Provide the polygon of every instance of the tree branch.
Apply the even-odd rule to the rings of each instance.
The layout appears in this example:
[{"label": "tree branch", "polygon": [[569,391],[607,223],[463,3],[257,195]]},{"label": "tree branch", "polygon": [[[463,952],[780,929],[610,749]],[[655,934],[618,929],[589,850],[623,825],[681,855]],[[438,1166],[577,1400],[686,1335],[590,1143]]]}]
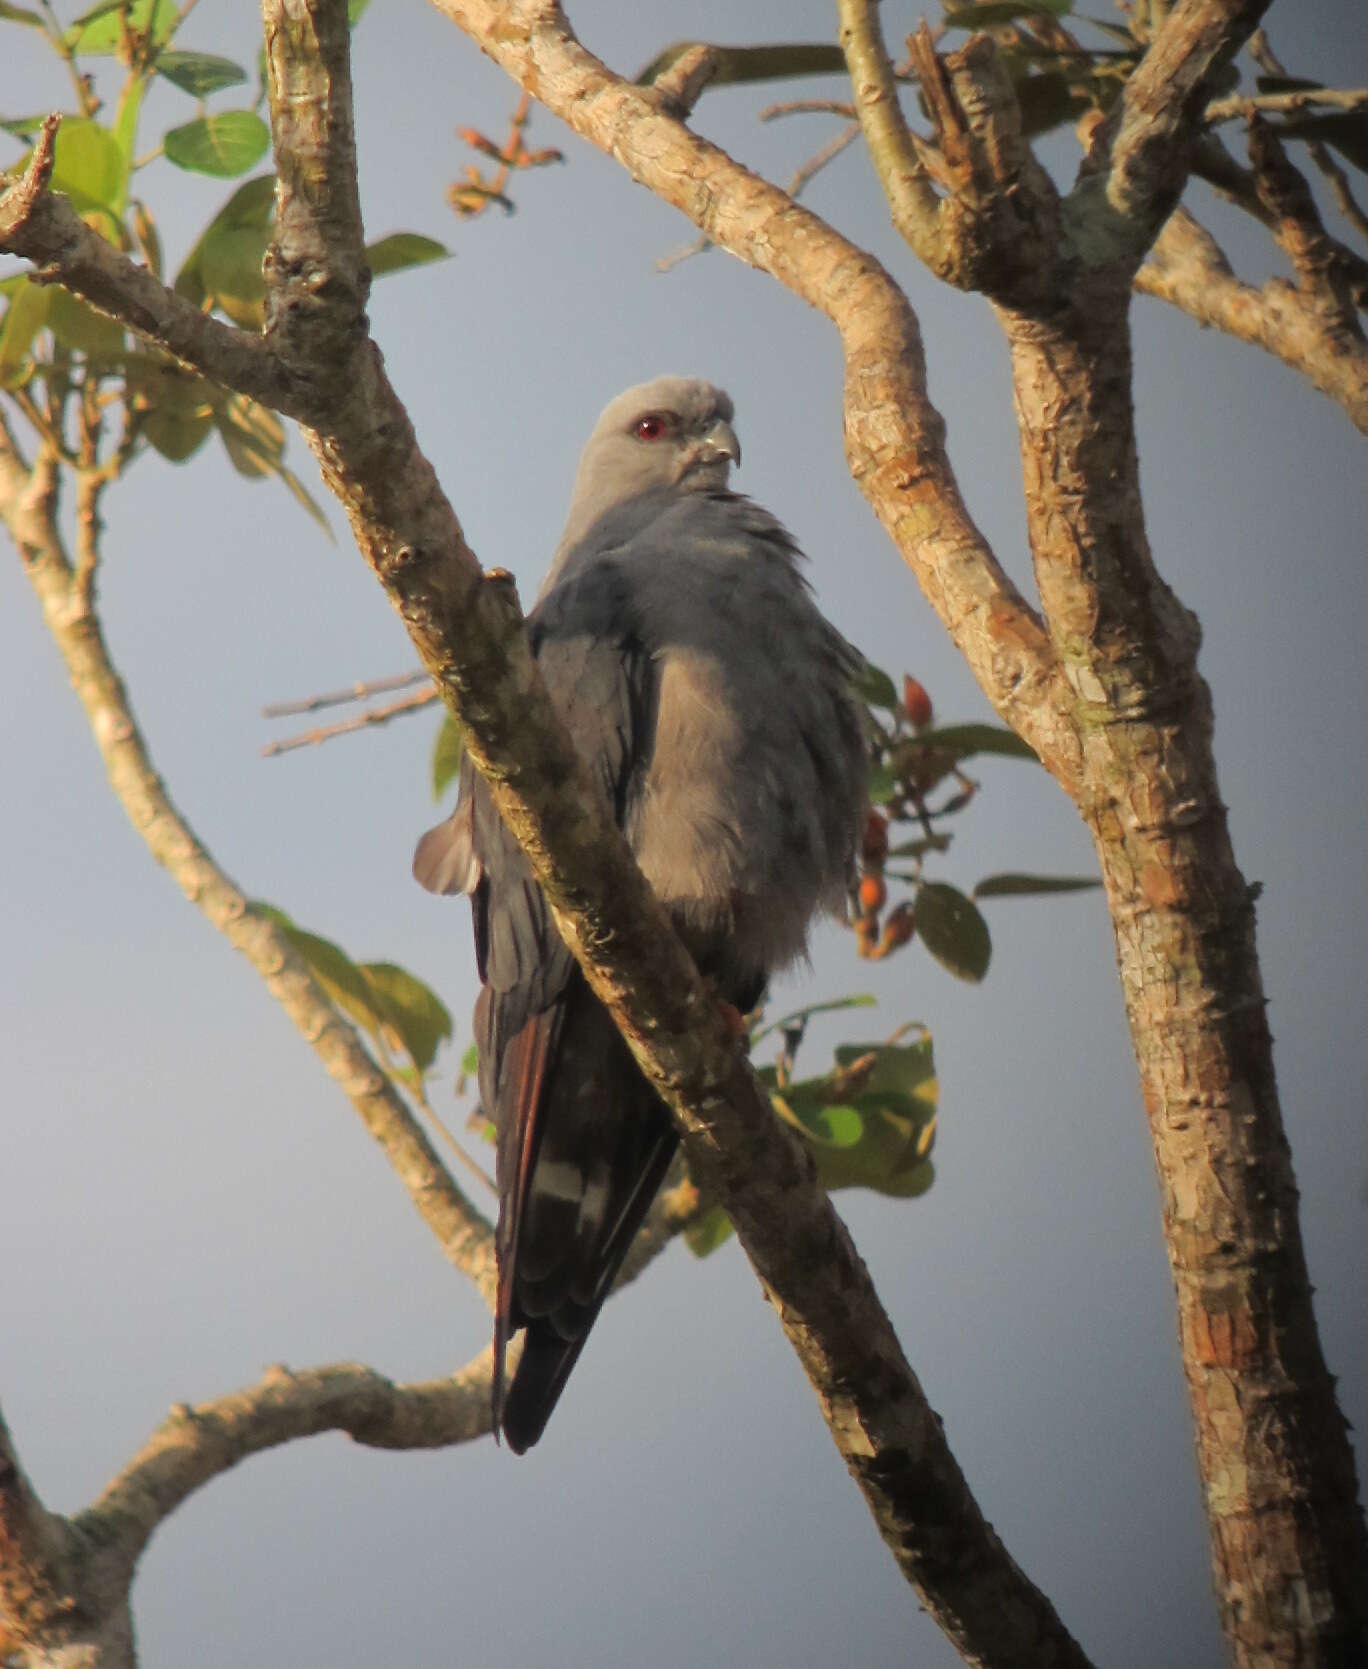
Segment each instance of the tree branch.
[{"label": "tree branch", "polygon": [[1316,106],[1344,111],[1354,111],[1368,106],[1368,89],[1334,89],[1319,87],[1286,92],[1255,95],[1238,95],[1214,101],[1206,107],[1203,120],[1211,125],[1238,118],[1246,118],[1258,114],[1293,114]]},{"label": "tree branch", "polygon": [[292,1441],[330,1431],[341,1431],[363,1446],[396,1450],[446,1448],[482,1437],[492,1430],[491,1391],[492,1350],[488,1347],[456,1374],[431,1381],[398,1385],[362,1364],[342,1363],[296,1373],[282,1366],[271,1367],[256,1386],[197,1405],[176,1407],[93,1504],[72,1521],[73,1532],[99,1551],[103,1581],[128,1589],[136,1565],[153,1533],[191,1494],[251,1456]]},{"label": "tree branch", "polygon": [[1091,266],[1135,270],[1176,204],[1187,176],[1194,133],[1221,71],[1231,63],[1258,23],[1271,0],[1181,0],[1168,13],[1137,68],[1126,83],[1114,112],[1095,130],[1093,146],[1084,159],[1067,211],[1086,260]]},{"label": "tree branch", "polygon": [[[1185,181],[1186,135],[1211,73],[1239,43],[1257,8],[1188,1],[1171,12],[1124,98],[1118,123],[1101,123],[1066,211],[1067,230],[1082,258],[1049,309],[997,308],[1011,349],[1032,556],[1050,638],[1077,696],[1076,719],[1086,767],[1077,802],[1094,838],[1108,895],[1123,989],[1156,1160],[1222,1618],[1237,1664],[1355,1662],[1368,1646],[1368,1546],[1359,1509],[1353,1456],[1319,1343],[1297,1216],[1297,1196],[1280,1109],[1255,941],[1252,894],[1236,865],[1213,760],[1211,696],[1196,667],[1199,627],[1159,574],[1146,538],[1134,432],[1128,298],[1140,253]],[[1193,234],[1187,254],[1214,262],[1216,256]]]},{"label": "tree branch", "polygon": [[924,358],[917,320],[902,291],[882,266],[813,213],[665,113],[581,46],[554,0],[433,0],[500,67],[587,141],[619,161],[632,178],[684,213],[711,241],[778,281],[833,321],[845,350],[845,441],[852,474],[995,707],[1029,742],[1065,784],[1076,779],[1077,758],[1061,714],[1068,702],[1038,619],[1001,568],[965,509],[944,451],[943,422],[926,395]]},{"label": "tree branch", "polygon": [[1215,327],[1278,358],[1339,404],[1360,430],[1368,435],[1368,356],[1360,344],[1336,343],[1327,336],[1324,317],[1296,288],[1276,278],[1257,288],[1238,280],[1212,236],[1182,207],[1175,210],[1134,279],[1135,290],[1169,302],[1203,325]]},{"label": "tree branch", "polygon": [[[277,924],[255,908],[217,864],[174,805],[155,770],[107,648],[88,585],[63,548],[57,521],[56,463],[46,452],[26,471],[7,431],[0,427],[0,515],[13,536],[104,760],[113,790],[155,859],[169,870],[187,896],[250,962],[344,1092],[387,1157],[450,1261],[471,1278],[490,1304],[496,1287],[491,1228],[456,1186],[416,1120],[352,1027],[338,1013]],[[84,524],[93,532],[95,504],[88,478],[83,478]]]},{"label": "tree branch", "polygon": [[491,1386],[492,1351],[489,1347],[449,1378],[401,1386],[360,1364],[338,1364],[298,1373],[276,1366],[255,1386],[196,1406],[177,1406],[92,1506],[70,1519],[47,1512],[24,1476],[5,1423],[0,1416],[0,1657],[12,1651],[39,1652],[51,1669],[132,1669],[135,1661],[128,1597],[139,1559],[156,1530],[191,1494],[255,1453],[324,1432],[340,1430],[366,1446],[389,1449],[436,1449],[471,1441],[492,1430]]},{"label": "tree branch", "polygon": [[[615,830],[543,695],[506,579],[481,574],[364,331],[365,273],[355,187],[345,5],[274,0],[265,7],[280,187],[278,239],[268,255],[268,343],[290,388],[305,390],[319,426],[309,438],[366,554],[403,616],[424,661],[462,717],[472,754],[489,777],[502,812],[528,848],[566,937],[652,1078],[680,1117],[695,1174],[726,1207],[810,1376],[836,1439],[902,1569],[918,1584],[954,1638],[983,1661],[1007,1661],[1025,1651],[1044,1663],[1084,1662],[1046,1602],[1013,1565],[974,1505],[847,1234],[814,1181],[809,1158],[781,1128]],[[567,31],[560,41],[579,71],[602,78],[596,119],[611,125],[615,95],[675,144],[709,151],[708,161],[769,199],[742,206],[791,220],[751,234],[775,248],[794,285],[816,290],[843,317],[859,399],[850,402],[854,424],[892,429],[864,443],[871,470],[887,472],[884,494],[905,534],[930,535],[941,595],[1008,702],[1043,673],[1034,658],[1040,633],[956,503],[945,517],[946,472],[936,417],[922,403],[922,432],[905,422],[901,382],[922,383],[915,319],[874,263],[740,170],[580,52]],[[798,245],[815,233],[820,246],[810,255]]]},{"label": "tree branch", "polygon": [[[948,283],[1025,305],[1049,291],[1058,244],[1058,193],[1024,141],[1017,95],[990,36],[979,34],[942,60],[936,54],[931,33],[924,21],[909,41],[910,61],[935,130],[935,145],[923,142],[908,130],[897,97],[897,81],[884,46],[873,0],[840,0],[841,38],[866,139],[897,228],[927,267]],[[947,193],[938,197],[932,179]]]},{"label": "tree branch", "polygon": [[877,0],[838,0],[839,41],[846,58],[857,112],[873,162],[891,210],[894,226],[927,267],[938,272],[944,259],[939,223],[941,200],[921,158],[901,108],[897,81],[878,19]]},{"label": "tree branch", "polygon": [[[952,1637],[990,1662],[1027,1649],[1054,1663],[1084,1662],[1047,1603],[1014,1566],[973,1503],[847,1232],[816,1183],[809,1156],[777,1125],[765,1094],[729,1034],[551,710],[535,671],[506,576],[481,576],[420,454],[374,351],[361,335],[360,220],[356,206],[346,11],[340,0],[265,0],[273,118],[282,186],[278,250],[267,256],[268,316],[279,352],[335,368],[334,405],[328,430],[310,437],[329,481],[345,502],[359,543],[398,607],[423,658],[464,724],[468,746],[546,889],[563,935],[681,1126],[691,1167],[703,1186],[723,1202],[816,1390],[830,1429],[895,1556]],[[651,98],[632,90],[638,113],[673,137],[686,131]],[[415,491],[439,542],[412,535]]]},{"label": "tree branch", "polygon": [[386,724],[395,718],[431,705],[440,700],[437,690],[426,688],[376,708],[369,708],[351,717],[264,745],[261,750],[262,757],[273,757],[308,746],[316,746],[336,736]]},{"label": "tree branch", "polygon": [[1338,351],[1362,354],[1365,342],[1352,295],[1352,278],[1340,258],[1338,246],[1325,232],[1313,195],[1301,173],[1293,167],[1270,125],[1255,116],[1249,123],[1249,152],[1259,198],[1268,212],[1274,237],[1296,272],[1300,291],[1308,306],[1321,314],[1328,343]]},{"label": "tree branch", "polygon": [[[53,1669],[133,1669],[133,1637],[126,1592],[88,1597],[82,1546],[66,1520],[47,1511],[23,1472],[6,1423],[0,1414],[0,1658],[21,1650],[42,1652]],[[74,1603],[78,1593],[87,1603]]]},{"label": "tree branch", "polygon": [[0,249],[35,263],[30,277],[38,282],[59,281],[95,306],[164,348],[208,377],[292,416],[303,418],[308,410],[307,391],[292,386],[280,363],[259,337],[212,318],[162,284],[147,268],[129,260],[83,222],[65,197],[47,192],[59,116],[46,118],[29,165],[22,179],[0,195]]}]

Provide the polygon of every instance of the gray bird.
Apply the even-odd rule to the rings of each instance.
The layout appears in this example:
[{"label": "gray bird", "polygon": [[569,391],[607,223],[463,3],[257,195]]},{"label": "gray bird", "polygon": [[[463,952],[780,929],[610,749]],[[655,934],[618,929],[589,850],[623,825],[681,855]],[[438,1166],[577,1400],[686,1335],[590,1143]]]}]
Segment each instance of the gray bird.
[{"label": "gray bird", "polygon": [[[842,908],[866,801],[866,755],[850,682],[860,657],[814,607],[793,539],[773,517],[726,485],[740,454],[728,395],[704,382],[665,376],[623,393],[604,410],[582,455],[566,529],[527,627],[545,685],[653,887],[716,995],[743,1013],[756,1005],[771,974],[802,955],[813,914]],[[481,994],[474,1012],[481,1098],[497,1130],[499,1276],[495,1326],[494,1424],[518,1454],[537,1441],[678,1145],[672,1122],[562,942],[528,865],[467,760],[456,812],[418,842],[413,873],[429,891],[471,895]],[[502,1363],[510,1336],[525,1328],[522,1356],[506,1388]]]}]

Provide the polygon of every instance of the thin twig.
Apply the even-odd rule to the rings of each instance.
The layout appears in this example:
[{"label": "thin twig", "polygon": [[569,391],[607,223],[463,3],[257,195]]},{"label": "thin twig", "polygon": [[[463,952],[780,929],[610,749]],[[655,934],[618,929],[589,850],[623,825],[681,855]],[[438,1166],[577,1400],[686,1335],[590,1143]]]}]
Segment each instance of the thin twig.
[{"label": "thin twig", "polygon": [[1345,111],[1352,111],[1368,106],[1368,89],[1345,89],[1311,88],[1273,94],[1237,95],[1218,100],[1207,106],[1204,116],[1205,121],[1211,125],[1256,114],[1291,114],[1312,106],[1320,106]]},{"label": "thin twig", "polygon": [[406,674],[389,676],[369,681],[359,682],[347,688],[319,694],[293,701],[270,704],[262,708],[262,716],[268,718],[285,717],[315,711],[325,707],[344,704],[430,681],[426,671],[418,670]]},{"label": "thin twig", "polygon": [[[1308,150],[1314,164],[1331,185],[1338,207],[1345,218],[1368,244],[1368,217],[1353,195],[1348,176],[1331,155],[1328,148],[1318,141],[1308,144]],[[1360,297],[1359,306],[1365,305],[1365,301]]]},{"label": "thin twig", "polygon": [[790,195],[797,200],[812,179],[848,147],[862,133],[859,120],[853,120],[796,171],[789,184]]},{"label": "thin twig", "polygon": [[394,718],[420,709],[440,700],[436,690],[430,687],[382,707],[368,709],[350,718],[330,725],[318,727],[308,732],[273,742],[261,747],[262,757],[272,757],[307,746],[318,745],[336,736],[387,723]]},{"label": "thin twig", "polygon": [[817,113],[838,115],[848,120],[855,120],[856,110],[854,104],[835,100],[801,99],[770,104],[759,113],[758,120],[766,122],[788,115]]}]

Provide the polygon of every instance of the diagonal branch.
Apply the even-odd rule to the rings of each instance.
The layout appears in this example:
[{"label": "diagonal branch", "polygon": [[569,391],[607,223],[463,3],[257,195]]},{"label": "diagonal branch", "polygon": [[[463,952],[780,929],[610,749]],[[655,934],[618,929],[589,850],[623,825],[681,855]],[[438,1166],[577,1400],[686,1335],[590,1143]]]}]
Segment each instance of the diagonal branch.
[{"label": "diagonal branch", "polygon": [[337,736],[386,724],[396,718],[430,705],[439,700],[437,691],[427,688],[378,707],[364,709],[360,713],[345,719],[266,744],[261,749],[262,757],[273,757],[308,746],[316,746]]},{"label": "diagonal branch", "polygon": [[587,142],[617,159],[634,179],[683,213],[714,243],[776,280],[831,319],[841,336],[845,355],[845,443],[851,472],[994,706],[1030,743],[1065,785],[1076,779],[1077,760],[1063,715],[1068,701],[1037,617],[1007,576],[966,510],[945,453],[943,421],[928,399],[919,324],[904,294],[881,265],[815,214],[653,105],[645,92],[616,75],[580,44],[555,0],[433,0],[477,45]]},{"label": "diagonal branch", "polygon": [[131,1669],[135,1659],[128,1596],[139,1560],[156,1530],[191,1494],[251,1456],[302,1438],[338,1430],[364,1445],[389,1449],[437,1449],[471,1441],[491,1431],[491,1349],[487,1348],[453,1376],[416,1384],[396,1384],[366,1366],[346,1362],[299,1373],[275,1366],[255,1386],[199,1405],[176,1407],[92,1505],[71,1519],[47,1512],[24,1475],[7,1428],[0,1416],[0,1659],[16,1648],[39,1653],[44,1663]]},{"label": "diagonal branch", "polygon": [[1361,431],[1368,434],[1368,354],[1360,344],[1328,340],[1323,315],[1296,288],[1277,278],[1259,287],[1244,283],[1234,274],[1214,238],[1182,207],[1175,210],[1134,279],[1134,289],[1171,303],[1203,325],[1213,326],[1278,358],[1339,404]]},{"label": "diagonal branch", "polygon": [[1114,112],[1096,129],[1092,147],[1085,157],[1069,206],[1086,224],[1085,258],[1092,267],[1137,266],[1175,205],[1186,180],[1196,128],[1222,70],[1232,62],[1272,0],[1181,0],[1171,8],[1123,91]]},{"label": "diagonal branch", "polygon": [[34,262],[30,277],[39,282],[60,281],[99,309],[115,317],[213,379],[291,416],[302,417],[307,409],[306,391],[292,386],[281,364],[259,337],[214,319],[161,283],[149,269],[128,259],[81,220],[66,197],[48,193],[59,116],[47,117],[23,179],[0,196],[0,249]]},{"label": "diagonal branch", "polygon": [[[767,1098],[721,1019],[550,708],[537,678],[506,575],[480,576],[433,481],[424,511],[434,532],[445,510],[447,542],[435,549],[409,535],[414,506],[394,486],[407,479],[423,492],[429,471],[374,351],[355,328],[364,302],[345,9],[340,0],[265,0],[273,118],[282,189],[279,243],[266,264],[278,350],[338,369],[330,427],[310,437],[328,479],[345,503],[360,545],[399,609],[421,656],[464,723],[467,743],[554,906],[561,931],[681,1127],[692,1171],[725,1206],[817,1393],[829,1427],[898,1562],[953,1639],[985,1662],[1034,1652],[1040,1661],[1084,1662],[1049,1605],[1016,1568],[975,1506],[847,1232],[815,1181],[810,1159],[776,1123]],[[687,131],[653,99],[634,92],[640,111],[672,135]]]},{"label": "diagonal branch", "polygon": [[[364,331],[366,274],[356,201],[345,4],[274,0],[265,9],[280,187],[278,239],[267,257],[269,350],[281,359],[286,386],[305,390],[319,426],[308,436],[368,558],[404,618],[422,659],[461,716],[472,755],[489,776],[501,810],[527,847],[570,944],[685,1130],[688,1155],[701,1184],[725,1205],[815,1388],[834,1437],[897,1560],[965,1652],[981,1661],[1085,1662],[1048,1604],[1010,1560],[973,1502],[847,1233],[815,1182],[808,1156],[783,1132],[545,700],[506,575],[482,575]],[[1045,679],[1039,630],[953,497],[936,417],[926,404],[915,320],[893,284],[872,261],[711,148],[581,52],[566,30],[559,38],[576,74],[600,79],[592,104],[602,137],[623,98],[673,146],[683,145],[740,198],[736,211],[770,223],[751,226],[752,255],[767,245],[794,288],[819,296],[844,325],[850,366],[852,447],[894,523],[1005,703]],[[686,188],[703,220],[710,181],[698,178]]]},{"label": "diagonal branch", "polygon": [[446,1448],[482,1437],[492,1429],[490,1393],[492,1350],[488,1347],[455,1375],[421,1383],[397,1384],[362,1364],[342,1363],[296,1373],[280,1365],[269,1369],[257,1385],[195,1406],[178,1405],[94,1503],[71,1522],[75,1533],[98,1551],[102,1581],[128,1588],[136,1565],[153,1533],[191,1494],[251,1456],[309,1436],[339,1430],[364,1446],[397,1450]]},{"label": "diagonal branch", "polygon": [[[935,132],[934,146],[909,132],[898,103],[896,77],[885,50],[873,0],[840,0],[841,38],[866,139],[896,226],[928,269],[954,286],[1026,305],[1049,291],[1059,242],[1057,192],[1024,139],[1016,90],[990,36],[975,34],[961,49],[939,58],[925,20],[908,42],[911,63]],[[946,194],[940,197],[932,187],[932,177]]]},{"label": "diagonal branch", "polygon": [[[42,455],[32,470],[26,470],[7,431],[0,424],[0,515],[12,534],[103,757],[112,787],[148,848],[216,928],[247,957],[348,1098],[384,1152],[450,1261],[470,1276],[488,1302],[495,1289],[492,1238],[488,1223],[455,1185],[415,1118],[352,1027],[339,1015],[276,923],[255,908],[222,870],[172,802],[151,761],[121,680],[114,669],[80,564],[70,562],[57,524],[57,476],[51,456]],[[79,478],[82,537],[93,537],[100,477],[86,474]]]},{"label": "diagonal branch", "polygon": [[1337,351],[1352,353],[1365,347],[1352,292],[1353,276],[1340,257],[1338,244],[1327,235],[1310,188],[1301,173],[1292,165],[1271,126],[1256,116],[1249,123],[1248,144],[1258,195],[1268,213],[1273,236],[1297,274],[1299,291],[1308,306],[1321,314],[1328,343]]},{"label": "diagonal branch", "polygon": [[840,44],[845,55],[857,112],[897,230],[927,267],[938,272],[942,263],[942,239],[938,224],[942,201],[920,156],[900,104],[897,80],[878,19],[877,0],[839,0]]}]

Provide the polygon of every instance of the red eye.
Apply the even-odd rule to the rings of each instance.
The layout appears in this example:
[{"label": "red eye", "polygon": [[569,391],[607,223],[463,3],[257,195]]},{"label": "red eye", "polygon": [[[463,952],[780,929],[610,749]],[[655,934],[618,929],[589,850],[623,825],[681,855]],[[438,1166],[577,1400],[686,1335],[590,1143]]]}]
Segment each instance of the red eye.
[{"label": "red eye", "polygon": [[648,442],[659,440],[669,431],[670,421],[666,414],[652,413],[643,416],[637,420],[633,428],[633,433],[637,439]]}]

